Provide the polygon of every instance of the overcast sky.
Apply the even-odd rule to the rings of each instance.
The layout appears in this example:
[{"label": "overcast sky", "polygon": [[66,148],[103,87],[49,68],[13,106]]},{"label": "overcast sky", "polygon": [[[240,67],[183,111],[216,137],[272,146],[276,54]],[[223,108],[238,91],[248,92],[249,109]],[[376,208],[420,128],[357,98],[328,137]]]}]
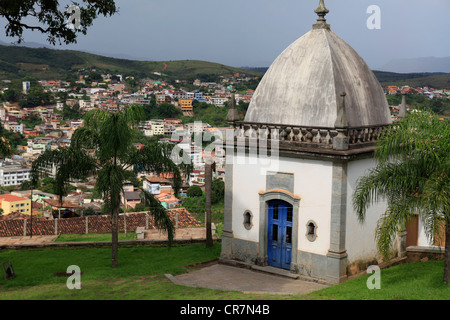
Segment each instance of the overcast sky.
[{"label": "overcast sky", "polygon": [[[57,49],[71,49],[94,52],[110,55],[120,54],[145,60],[174,60],[191,59],[211,61],[238,67],[247,66],[268,67],[286,47],[311,29],[317,18],[314,12],[320,0],[230,0],[226,1],[212,0],[117,0],[120,13],[108,18],[100,18],[96,20],[86,36],[81,35],[76,45],[62,46],[56,45]],[[450,0],[326,0],[325,4],[330,11],[326,18],[333,31],[353,47],[373,69],[379,69],[391,60],[401,58],[434,57],[450,57],[450,43],[449,39],[450,23]],[[367,8],[373,4],[381,8],[381,29],[369,30],[366,23],[371,15],[367,13]],[[45,37],[35,32],[25,32],[25,41],[45,43]],[[2,33],[0,40],[11,42]]]}]

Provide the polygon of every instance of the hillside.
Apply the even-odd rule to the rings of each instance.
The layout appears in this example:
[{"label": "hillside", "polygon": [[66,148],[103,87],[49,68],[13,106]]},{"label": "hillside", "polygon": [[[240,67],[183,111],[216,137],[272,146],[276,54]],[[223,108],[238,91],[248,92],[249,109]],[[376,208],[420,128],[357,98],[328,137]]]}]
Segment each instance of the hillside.
[{"label": "hillside", "polygon": [[[196,77],[206,82],[214,82],[218,75],[228,74],[237,72],[255,76],[262,76],[268,68],[237,68],[209,62],[194,60],[166,61],[141,61],[113,58],[84,52],[68,50],[60,50],[45,48],[34,48],[15,46],[8,46],[0,45],[0,79],[19,79],[29,76],[38,79],[48,80],[53,79],[63,79],[68,75],[79,69],[94,67],[113,74],[131,74],[138,77],[149,77],[155,72],[162,73],[162,78],[166,80],[176,80],[174,79],[193,81]],[[380,71],[374,71],[375,75],[383,86],[392,85],[408,85],[414,87],[423,87],[427,86],[439,89],[450,88],[450,74],[440,73],[399,73]]]},{"label": "hillside", "polygon": [[387,73],[391,76],[386,77],[383,72],[375,73],[383,87],[384,86],[393,85],[399,86],[403,86],[407,85],[411,87],[431,87],[437,89],[450,89],[450,74],[433,74],[429,75],[425,74],[405,74]]},{"label": "hillside", "polygon": [[105,72],[116,74],[132,74],[139,77],[147,77],[156,72],[162,73],[164,79],[171,80],[192,80],[198,77],[208,77],[237,72],[259,77],[261,73],[227,66],[215,63],[193,60],[152,62],[150,61],[140,61],[112,58],[83,52],[68,50],[57,50],[45,48],[33,48],[14,46],[4,46],[0,45],[0,79],[16,79],[30,76],[39,79],[47,79],[64,78],[69,74],[79,69],[90,67],[95,67]]},{"label": "hillside", "polygon": [[[432,87],[438,89],[446,89],[450,88],[450,74],[442,73],[400,73],[381,71],[376,71],[375,69],[374,73],[378,80],[381,84],[383,86],[393,85],[400,86],[408,85],[412,87]],[[266,72],[268,68],[260,67],[243,67],[244,69],[257,72]]]}]

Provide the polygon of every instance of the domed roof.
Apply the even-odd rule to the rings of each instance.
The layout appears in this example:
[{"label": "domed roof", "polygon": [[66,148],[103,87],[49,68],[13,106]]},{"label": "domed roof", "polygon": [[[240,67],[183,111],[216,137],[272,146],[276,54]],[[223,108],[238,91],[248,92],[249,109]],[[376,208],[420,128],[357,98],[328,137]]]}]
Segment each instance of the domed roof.
[{"label": "domed roof", "polygon": [[383,89],[374,74],[365,62],[352,47],[330,30],[329,25],[325,23],[324,15],[328,12],[322,0],[316,12],[320,17],[312,30],[291,44],[272,64],[262,79],[254,94],[245,117],[245,122],[271,123],[276,124],[335,128],[341,93],[345,92],[345,110],[349,127],[381,125],[392,123],[386,98]]}]

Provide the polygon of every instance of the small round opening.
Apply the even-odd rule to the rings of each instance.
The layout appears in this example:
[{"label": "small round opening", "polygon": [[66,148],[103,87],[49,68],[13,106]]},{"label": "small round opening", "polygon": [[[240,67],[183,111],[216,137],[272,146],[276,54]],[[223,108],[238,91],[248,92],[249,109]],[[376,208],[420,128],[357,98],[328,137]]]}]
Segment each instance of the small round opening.
[{"label": "small round opening", "polygon": [[309,221],[306,226],[306,236],[308,240],[312,242],[313,240],[314,242],[317,237],[317,226],[315,222],[313,221]]},{"label": "small round opening", "polygon": [[244,223],[243,221],[244,227],[248,230],[250,230],[252,227],[252,217],[253,219],[252,213],[248,210],[247,209],[244,213]]},{"label": "small round opening", "polygon": [[313,223],[309,223],[308,226],[308,235],[313,236],[315,233],[315,225]]}]

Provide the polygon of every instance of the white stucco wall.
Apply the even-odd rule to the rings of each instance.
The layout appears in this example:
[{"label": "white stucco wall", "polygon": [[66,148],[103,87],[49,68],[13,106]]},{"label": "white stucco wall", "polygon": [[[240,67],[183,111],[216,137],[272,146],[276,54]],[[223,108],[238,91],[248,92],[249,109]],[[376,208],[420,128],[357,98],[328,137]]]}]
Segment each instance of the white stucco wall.
[{"label": "white stucco wall", "polygon": [[430,240],[427,236],[425,232],[423,221],[421,216],[419,216],[418,223],[418,241],[417,245],[420,246],[426,247],[427,246],[432,246],[433,248],[433,240]]},{"label": "white stucco wall", "polygon": [[368,174],[369,169],[376,166],[376,161],[373,159],[364,159],[349,162],[347,174],[347,205],[346,228],[346,246],[349,263],[361,260],[372,259],[378,255],[375,236],[376,228],[378,220],[385,211],[387,206],[386,201],[381,201],[370,206],[367,211],[365,222],[362,225],[359,221],[356,213],[353,209],[353,202],[352,198],[358,178]]},{"label": "white stucco wall", "polygon": [[[325,255],[329,248],[330,239],[329,235],[330,227],[332,168],[332,163],[328,161],[297,159],[280,157],[279,161],[275,166],[269,167],[254,157],[247,158],[235,156],[233,172],[233,203],[232,208],[233,216],[232,225],[234,237],[248,241],[259,242],[260,201],[259,192],[266,191],[266,171],[273,171],[294,173],[294,195],[301,197],[299,210],[298,229],[298,250]],[[308,241],[306,237],[306,225],[309,220],[314,220],[317,226],[317,239],[313,242]],[[246,209],[253,213],[253,226],[250,231],[244,228],[243,221],[243,215]]]}]

